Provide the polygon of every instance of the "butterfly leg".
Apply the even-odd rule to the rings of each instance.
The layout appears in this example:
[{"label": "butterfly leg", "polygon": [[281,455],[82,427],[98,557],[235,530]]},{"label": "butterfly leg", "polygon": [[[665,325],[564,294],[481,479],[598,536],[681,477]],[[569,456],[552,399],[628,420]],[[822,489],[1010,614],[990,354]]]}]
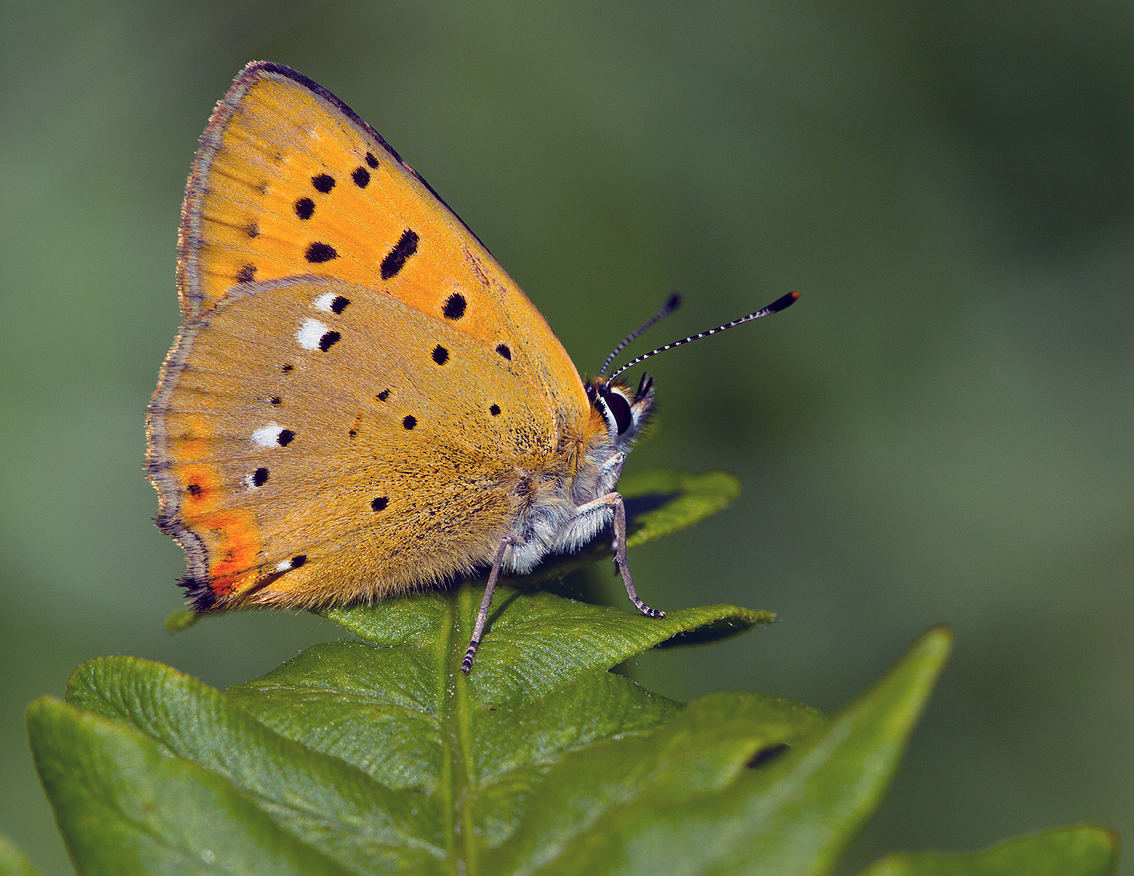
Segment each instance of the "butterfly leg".
[{"label": "butterfly leg", "polygon": [[622,578],[629,599],[640,612],[652,618],[664,618],[666,612],[649,607],[637,594],[626,561],[626,548],[627,526],[625,507],[622,495],[615,491],[577,508],[580,514],[606,507],[612,508],[613,514],[612,527],[613,531],[612,548],[614,552],[614,563]]},{"label": "butterfly leg", "polygon": [[480,606],[469,645],[461,665],[461,672],[467,675],[470,671],[477,650],[480,643],[495,589],[501,570],[506,550],[513,544],[513,540],[509,535],[501,540],[486,586]]}]

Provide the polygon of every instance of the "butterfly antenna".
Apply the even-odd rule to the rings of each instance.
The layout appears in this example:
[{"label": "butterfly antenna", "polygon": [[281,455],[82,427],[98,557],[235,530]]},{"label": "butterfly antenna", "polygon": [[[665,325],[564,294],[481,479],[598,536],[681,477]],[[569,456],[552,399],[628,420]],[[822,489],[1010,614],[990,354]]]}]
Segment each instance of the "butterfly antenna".
[{"label": "butterfly antenna", "polygon": [[674,312],[681,305],[681,296],[675,292],[660,310],[621,341],[608,356],[598,373],[600,376],[604,374],[614,359],[627,345],[660,320]]},{"label": "butterfly antenna", "polygon": [[[771,315],[785,309],[801,297],[799,292],[791,292],[763,308],[726,324],[716,327],[665,345],[639,356],[621,367],[610,376],[611,380],[630,368],[657,354],[688,343],[702,339],[723,331],[757,319]],[[666,314],[664,310],[658,316],[646,323],[647,327]],[[627,342],[641,332],[640,330],[631,335]],[[622,348],[626,342],[622,342],[615,352]],[[609,365],[609,359],[603,370]]]}]

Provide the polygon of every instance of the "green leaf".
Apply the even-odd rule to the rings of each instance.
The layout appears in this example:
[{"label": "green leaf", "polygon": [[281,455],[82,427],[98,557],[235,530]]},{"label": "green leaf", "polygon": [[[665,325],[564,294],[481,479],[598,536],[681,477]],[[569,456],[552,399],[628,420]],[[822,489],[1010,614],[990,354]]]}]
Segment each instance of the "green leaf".
[{"label": "green leaf", "polygon": [[84,874],[186,874],[199,873],[322,874],[342,876],[350,871],[329,860],[279,826],[259,802],[237,790],[229,781],[188,761],[170,757],[168,751],[138,731],[93,714],[84,712],[47,696],[29,706],[28,725],[38,772],[51,801],[74,860]]},{"label": "green leaf", "polygon": [[41,876],[41,872],[33,866],[31,862],[14,843],[4,836],[0,834],[0,876]]},{"label": "green leaf", "polygon": [[[84,664],[70,680],[67,703],[43,699],[29,709],[29,729],[38,768],[71,849],[85,872],[333,872],[500,873],[496,860],[514,860],[522,873],[532,860],[554,860],[561,837],[591,830],[613,811],[655,800],[718,792],[751,771],[748,764],[803,737],[823,720],[812,709],[752,694],[715,694],[684,707],[604,670],[658,641],[730,619],[745,629],[763,616],[731,607],[690,609],[658,621],[615,609],[584,606],[547,594],[505,593],[496,621],[499,645],[465,677],[457,668],[478,600],[475,586],[444,595],[428,595],[341,613],[352,628],[374,640],[318,645],[259,680],[221,693],[165,666],[131,658],[109,658]],[[576,803],[570,817],[554,815],[565,796]],[[540,648],[538,655],[515,653],[520,640]]]},{"label": "green leaf", "polygon": [[[457,667],[477,602],[475,586],[450,595],[397,601],[341,614],[354,630],[372,640],[318,645],[257,681],[219,692],[167,667],[132,658],[108,658],[83,665],[72,678],[66,703],[42,699],[29,711],[29,728],[38,767],[74,856],[86,872],[201,872],[413,873],[822,873],[877,800],[949,646],[947,633],[933,631],[878,687],[829,725],[807,707],[753,694],[717,692],[682,707],[603,669],[668,636],[732,617],[749,624],[751,612],[722,608],[692,609],[661,621],[572,602],[546,594],[513,595],[500,610],[498,650],[465,677]],[[543,662],[519,659],[515,644],[542,622]],[[582,629],[606,624],[609,635],[572,640]]]},{"label": "green leaf", "polygon": [[[775,615],[724,604],[671,611],[662,619],[647,618],[629,607],[625,609],[591,605],[540,591],[523,592],[501,585],[497,590],[483,640],[468,680],[476,698],[498,705],[510,705],[516,697],[540,697],[584,669],[609,669],[637,654],[660,644],[700,644],[740,634],[756,625],[771,623]],[[394,659],[413,664],[429,677],[457,669],[466,649],[482,593],[480,582],[469,582],[455,591],[430,592],[360,607],[328,610],[322,615],[374,644],[405,649]]]},{"label": "green leaf", "polygon": [[1085,824],[1054,829],[1033,835],[1010,839],[982,851],[971,853],[907,853],[888,855],[867,868],[860,876],[1017,876],[1022,873],[1031,876],[1106,876],[1116,871],[1119,853],[1118,835],[1106,829]]},{"label": "green leaf", "polygon": [[[878,802],[949,651],[951,636],[940,628],[923,637],[900,664],[874,688],[817,734],[762,769],[747,771],[717,791],[683,798],[673,787],[652,793],[636,804],[609,813],[589,831],[576,837],[541,874],[765,874],[782,876],[829,873],[839,853]],[[495,872],[536,872],[502,867]]]}]

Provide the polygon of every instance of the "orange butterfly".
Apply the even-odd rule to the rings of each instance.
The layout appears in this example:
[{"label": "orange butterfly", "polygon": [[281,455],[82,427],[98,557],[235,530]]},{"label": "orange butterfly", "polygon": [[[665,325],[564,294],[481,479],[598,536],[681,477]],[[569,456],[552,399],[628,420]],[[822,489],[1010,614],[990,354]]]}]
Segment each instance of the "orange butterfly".
[{"label": "orange butterfly", "polygon": [[[576,550],[612,522],[615,562],[631,601],[647,616],[664,616],[637,597],[625,559],[626,518],[622,498],[614,489],[629,451],[653,408],[652,380],[644,376],[637,387],[600,375],[585,384],[546,321],[468,228],[378,134],[333,94],[286,66],[258,61],[245,67],[213,114],[196,155],[182,211],[177,277],[184,321],[148,410],[148,472],[160,495],[158,525],[185,548],[189,567],[183,583],[197,612],[252,606],[315,607],[379,598],[438,583],[488,564],[492,570],[462,670],[469,672],[501,569],[527,572],[549,553]],[[791,304],[787,296],[755,317]]]}]

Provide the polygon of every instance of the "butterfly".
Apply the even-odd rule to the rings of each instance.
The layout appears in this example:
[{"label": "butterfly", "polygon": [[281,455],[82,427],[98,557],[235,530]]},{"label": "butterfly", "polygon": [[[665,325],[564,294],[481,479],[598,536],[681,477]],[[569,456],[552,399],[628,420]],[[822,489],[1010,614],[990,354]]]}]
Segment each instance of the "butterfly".
[{"label": "butterfly", "polygon": [[[148,475],[159,493],[158,526],[186,550],[186,597],[196,613],[262,606],[313,608],[372,600],[438,584],[488,566],[490,574],[462,671],[470,671],[500,573],[529,571],[549,554],[576,550],[610,525],[616,566],[632,604],[649,617],[665,616],[639,599],[626,563],[626,511],[615,485],[655,403],[652,380],[644,374],[636,386],[602,372],[585,383],[547,322],[464,223],[368,124],[325,88],[284,65],[256,61],[245,67],[214,111],[200,142],[186,190],[179,233],[177,279],[183,322],[147,411]],[[787,307],[794,294],[736,323]]]}]

